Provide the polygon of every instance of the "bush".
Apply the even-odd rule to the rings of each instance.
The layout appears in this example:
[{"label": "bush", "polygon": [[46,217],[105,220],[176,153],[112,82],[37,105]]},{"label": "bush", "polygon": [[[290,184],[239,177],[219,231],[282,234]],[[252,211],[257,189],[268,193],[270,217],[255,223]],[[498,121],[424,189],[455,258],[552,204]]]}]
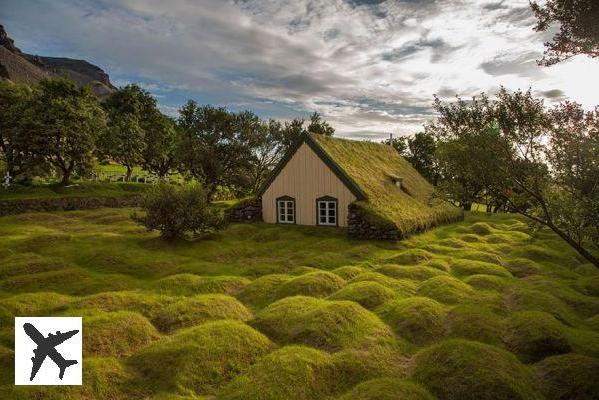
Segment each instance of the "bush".
[{"label": "bush", "polygon": [[432,393],[440,399],[455,400],[532,400],[541,398],[534,388],[533,376],[526,366],[522,365],[515,356],[494,346],[476,342],[455,339],[445,341],[421,351],[415,357],[415,366],[412,372],[412,379],[428,388]]},{"label": "bush", "polygon": [[400,336],[414,343],[421,344],[433,341],[442,336],[443,328],[443,322],[445,317],[446,311],[444,306],[436,301],[425,297],[412,297],[410,298],[397,300],[386,303],[377,309],[377,313],[381,318],[385,322]]},{"label": "bush", "polygon": [[133,214],[132,218],[138,223],[144,226],[149,230],[158,230],[165,239],[181,239],[190,234],[197,235],[220,229],[224,226],[224,218],[221,210],[215,207],[211,207],[207,198],[207,194],[201,186],[196,184],[183,186],[175,186],[167,184],[160,184],[147,191],[141,203],[141,207],[146,215]]},{"label": "bush", "polygon": [[564,399],[575,400],[591,400],[596,399],[599,394],[599,381],[597,378],[597,371],[599,371],[599,359],[577,354],[571,353],[549,357],[534,365],[533,370],[537,376],[539,389],[548,400],[560,400]]},{"label": "bush", "polygon": [[383,378],[379,379],[375,379],[364,382],[358,385],[344,395],[339,398],[339,400],[395,400],[399,399],[406,400],[434,400],[433,396],[426,390],[420,386],[412,382],[394,378]]}]

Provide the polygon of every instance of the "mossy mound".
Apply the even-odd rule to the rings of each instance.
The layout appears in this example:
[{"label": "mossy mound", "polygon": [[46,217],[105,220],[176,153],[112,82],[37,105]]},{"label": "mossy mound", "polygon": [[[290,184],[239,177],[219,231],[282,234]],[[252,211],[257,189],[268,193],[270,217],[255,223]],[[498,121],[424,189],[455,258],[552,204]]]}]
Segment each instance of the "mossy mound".
[{"label": "mossy mound", "polygon": [[336,351],[343,348],[352,347],[358,348],[390,339],[392,334],[388,327],[373,314],[354,302],[346,301],[331,301],[302,296],[295,296],[282,299],[268,306],[260,312],[252,322],[255,327],[277,342],[285,344],[303,344],[329,351]]},{"label": "mossy mound", "polygon": [[444,303],[452,304],[469,300],[474,294],[474,290],[467,284],[455,278],[448,276],[437,276],[423,282],[419,286],[417,291],[418,295],[428,297]]},{"label": "mossy mound", "polygon": [[492,344],[501,344],[501,339],[502,319],[486,307],[479,305],[456,305],[449,311],[443,324],[446,337],[467,339]]},{"label": "mossy mound", "polygon": [[138,312],[150,319],[159,309],[175,301],[175,297],[135,291],[121,291],[119,292],[105,292],[87,296],[73,302],[72,307],[82,309],[96,309],[106,311],[133,311]]},{"label": "mossy mound", "polygon": [[25,252],[23,253],[13,254],[5,258],[3,262],[0,266],[0,279],[5,279],[13,276],[38,273],[58,270],[73,267],[60,258],[44,257],[38,254]]},{"label": "mossy mound", "polygon": [[394,264],[407,265],[411,265],[423,263],[433,258],[434,258],[434,254],[425,250],[419,249],[410,249],[401,252],[394,256],[389,258],[385,259],[385,263]]},{"label": "mossy mound", "polygon": [[[497,264],[501,265],[502,258],[494,252],[484,251],[476,249],[463,249],[465,250],[456,251],[452,256],[457,259],[458,258],[468,260],[480,261],[489,263],[493,264]],[[484,248],[481,245],[480,248]]]},{"label": "mossy mound", "polygon": [[321,400],[334,390],[333,386],[335,383],[330,380],[332,365],[330,354],[312,348],[300,346],[287,346],[275,351],[263,358],[254,365],[243,375],[237,377],[222,390],[218,397],[224,400],[281,400],[285,399],[304,400]]},{"label": "mossy mound", "polygon": [[349,281],[350,283],[363,282],[376,282],[395,291],[399,296],[406,297],[412,295],[416,292],[416,283],[412,281],[404,279],[395,279],[382,274],[377,272],[369,272],[360,274]]},{"label": "mossy mound", "polygon": [[212,293],[220,293],[232,295],[238,292],[251,282],[248,278],[233,276],[200,276],[192,274],[178,274],[166,277],[154,282],[153,289],[161,293],[176,295],[188,295]]},{"label": "mossy mound", "polygon": [[130,354],[159,338],[159,335],[154,326],[144,317],[138,313],[126,311],[102,313],[97,315],[84,318],[84,328],[83,332],[84,336],[84,356],[121,356]]},{"label": "mossy mound", "polygon": [[388,265],[384,265],[376,269],[377,272],[396,279],[408,279],[420,281],[432,278],[432,277],[442,275],[447,275],[447,273],[435,268],[423,265],[411,265],[403,266],[390,264]]},{"label": "mossy mound", "polygon": [[405,299],[400,299],[388,302],[383,305],[376,310],[377,314],[400,336],[414,343],[421,344],[427,343],[436,340],[442,336],[443,332],[443,322],[446,314],[446,310],[444,306],[436,301],[425,297],[412,297]]},{"label": "mossy mound", "polygon": [[585,294],[597,297],[599,297],[599,275],[596,276],[581,278],[578,283],[578,286]]},{"label": "mossy mound", "polygon": [[437,269],[441,271],[449,272],[450,271],[450,267],[449,262],[443,259],[436,258],[431,260],[430,260],[423,265],[425,265],[429,267]]},{"label": "mossy mound", "polygon": [[501,277],[495,275],[475,274],[464,278],[464,282],[465,282],[476,289],[481,290],[489,290],[500,291],[504,289],[509,284],[509,280],[507,278]]},{"label": "mossy mound", "polygon": [[362,273],[370,271],[369,270],[369,269],[359,266],[344,266],[335,269],[331,271],[331,272],[336,274],[346,280],[350,280]]},{"label": "mossy mound", "polygon": [[581,315],[588,317],[594,315],[599,309],[599,297],[591,296],[584,294],[579,291],[574,289],[571,285],[563,281],[558,281],[545,276],[531,276],[527,280],[529,286],[540,291],[548,293],[562,301]]},{"label": "mossy mound", "polygon": [[396,296],[394,291],[376,282],[370,282],[366,281],[352,283],[339,290],[328,298],[332,300],[349,300],[358,303],[368,309],[372,309],[395,297]]},{"label": "mossy mound", "polygon": [[215,321],[185,330],[180,331],[149,346],[134,355],[130,359],[130,364],[141,374],[142,384],[159,391],[181,392],[192,391],[199,394],[215,394],[217,390],[234,377],[246,371],[255,361],[269,352],[272,346],[268,338],[243,323],[236,321]]},{"label": "mossy mound", "polygon": [[449,238],[442,239],[437,242],[437,243],[442,246],[454,248],[463,248],[468,246],[467,242],[456,237],[451,237]]},{"label": "mossy mound", "polygon": [[339,398],[339,400],[429,400],[434,400],[434,398],[428,391],[418,384],[409,381],[393,378],[381,378],[367,381],[360,384]]},{"label": "mossy mound", "polygon": [[564,326],[552,316],[547,313],[536,311],[516,312],[506,319],[503,339],[508,349],[519,357],[524,362],[528,363],[538,361],[548,356],[571,352],[571,347],[568,341],[567,332]]},{"label": "mossy mound", "polygon": [[506,290],[504,296],[504,302],[510,311],[543,311],[552,315],[561,322],[567,325],[576,326],[580,322],[580,318],[561,300],[546,291],[536,290],[520,286],[513,286]]},{"label": "mossy mound", "polygon": [[5,385],[10,385],[14,384],[14,373],[10,373],[14,368],[14,352],[11,350],[1,345],[0,346],[0,371],[4,371],[0,376],[0,386]]},{"label": "mossy mound", "polygon": [[470,231],[477,235],[481,236],[488,235],[492,233],[494,229],[488,224],[483,222],[478,222],[473,224],[469,227],[469,231]]},{"label": "mossy mound", "polygon": [[507,278],[511,278],[512,274],[508,270],[501,266],[496,264],[481,261],[458,259],[451,262],[451,270],[454,275],[462,277],[476,274],[493,275]]},{"label": "mossy mound", "polygon": [[246,304],[259,308],[261,308],[270,303],[276,300],[276,291],[282,284],[293,278],[292,276],[285,274],[269,274],[256,279],[242,289],[236,296],[241,301]]},{"label": "mossy mound", "polygon": [[316,297],[325,297],[330,295],[343,287],[346,283],[344,279],[333,273],[325,271],[318,272],[314,272],[302,275],[285,282],[281,284],[276,292],[276,298],[280,299],[286,297],[300,295]]},{"label": "mossy mound", "polygon": [[474,243],[482,241],[482,239],[480,236],[473,234],[464,234],[460,235],[455,236],[466,243]]},{"label": "mossy mound", "polygon": [[596,399],[599,394],[599,381],[596,374],[599,370],[599,359],[577,354],[570,353],[546,358],[532,367],[538,381],[537,386],[547,400],[560,400],[564,399],[575,400],[591,400]]},{"label": "mossy mound", "polygon": [[497,347],[481,343],[457,339],[451,339],[424,349],[415,355],[412,379],[426,387],[436,396],[441,399],[482,400],[520,400],[541,399],[540,395],[534,388],[534,381],[533,376],[526,366],[522,365],[515,356]]},{"label": "mossy mound", "polygon": [[244,305],[234,298],[226,295],[218,294],[208,294],[184,298],[168,305],[162,308],[154,314],[152,321],[157,328],[164,332],[170,332],[174,330],[199,324],[207,321],[223,319],[238,320],[244,321],[250,319],[252,314]]},{"label": "mossy mound", "polygon": [[10,313],[13,316],[40,315],[46,314],[51,311],[65,308],[73,301],[73,297],[53,292],[37,292],[33,293],[24,293],[5,298],[0,300],[0,306]]},{"label": "mossy mound", "polygon": [[587,318],[586,322],[587,326],[593,330],[599,332],[599,314],[596,315],[592,317],[588,318]]},{"label": "mossy mound", "polygon": [[512,258],[504,261],[503,266],[514,276],[519,278],[523,278],[529,276],[538,274],[542,271],[538,264],[531,260],[523,258]]}]

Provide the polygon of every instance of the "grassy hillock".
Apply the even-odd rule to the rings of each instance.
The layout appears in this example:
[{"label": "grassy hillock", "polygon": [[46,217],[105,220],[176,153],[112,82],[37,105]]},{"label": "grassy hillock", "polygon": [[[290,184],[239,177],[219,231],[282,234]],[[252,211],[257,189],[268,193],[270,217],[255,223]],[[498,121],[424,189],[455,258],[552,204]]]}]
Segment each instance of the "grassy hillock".
[{"label": "grassy hillock", "polygon": [[138,195],[144,191],[148,186],[142,183],[124,182],[103,183],[87,182],[79,182],[66,186],[57,184],[29,186],[13,185],[6,189],[0,187],[0,200],[18,200],[41,199],[46,199],[70,197],[120,197],[125,196]]},{"label": "grassy hillock", "polygon": [[[341,230],[265,225],[235,225],[201,240],[168,244],[130,221],[131,209],[99,209],[82,211],[24,214],[0,218],[0,370],[0,397],[4,399],[198,399],[288,400],[411,399],[415,400],[450,399],[598,399],[599,339],[599,271],[576,256],[561,240],[549,232],[531,230],[519,217],[470,213],[464,222],[437,228],[396,244],[349,240]],[[84,316],[84,385],[79,387],[14,387],[12,374],[14,337],[13,317],[29,315]]]}]

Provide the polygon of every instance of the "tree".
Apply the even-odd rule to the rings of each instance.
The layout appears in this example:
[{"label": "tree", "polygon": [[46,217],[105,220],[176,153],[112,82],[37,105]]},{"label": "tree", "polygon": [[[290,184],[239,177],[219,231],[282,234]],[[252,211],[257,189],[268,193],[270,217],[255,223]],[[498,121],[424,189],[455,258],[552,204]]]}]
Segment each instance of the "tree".
[{"label": "tree", "polygon": [[192,184],[184,186],[178,186],[162,183],[149,189],[142,200],[141,208],[144,213],[143,215],[133,214],[132,219],[149,230],[156,230],[160,232],[162,237],[169,240],[182,239],[189,235],[199,235],[222,228],[225,222],[222,213],[215,207],[210,206],[204,189],[198,184]]},{"label": "tree", "polygon": [[20,85],[4,80],[0,80],[0,160],[6,171],[13,178],[23,174],[30,173],[33,167],[39,163],[27,144],[26,136],[29,132],[25,127],[25,110],[29,105],[33,95],[33,91],[25,85]]},{"label": "tree", "polygon": [[[439,116],[428,128],[438,138],[438,153],[443,166],[465,181],[464,187],[471,186],[481,190],[469,198],[473,202],[481,193],[503,203],[509,211],[519,213],[535,223],[548,227],[590,262],[599,268],[599,260],[590,250],[599,240],[596,227],[596,219],[590,215],[597,215],[598,160],[597,131],[598,121],[596,112],[584,114],[580,107],[565,103],[551,113],[545,108],[542,100],[533,97],[530,90],[526,92],[518,91],[511,93],[503,88],[499,91],[496,101],[489,101],[484,95],[468,103],[460,100],[452,104],[446,104],[437,99],[433,105]],[[451,199],[457,193],[448,191],[444,195]]]},{"label": "tree", "polygon": [[404,136],[397,137],[391,137],[380,142],[383,144],[392,146],[398,153],[401,156],[405,158],[409,156],[408,147],[408,137]]},{"label": "tree", "polygon": [[98,151],[101,156],[107,157],[125,166],[126,170],[125,180],[130,180],[133,167],[142,163],[144,150],[146,146],[145,140],[146,130],[153,129],[158,120],[156,102],[150,93],[135,85],[128,85],[112,92],[103,104],[108,116],[108,128],[98,141]]},{"label": "tree", "polygon": [[255,115],[246,112],[238,115],[231,113],[224,108],[218,108],[208,105],[199,107],[196,102],[189,100],[179,111],[178,125],[180,130],[180,137],[178,151],[182,172],[187,173],[204,183],[207,195],[210,199],[219,187],[229,187],[239,184],[247,183],[253,155],[252,148],[255,142],[255,137],[252,132],[259,120]]},{"label": "tree", "polygon": [[549,0],[542,6],[535,2],[530,3],[532,10],[538,20],[535,30],[541,32],[548,30],[555,23],[559,24],[559,30],[554,36],[552,42],[545,43],[546,48],[543,59],[538,63],[547,66],[552,65],[578,54],[585,54],[593,58],[599,57],[599,2],[595,0]]},{"label": "tree", "polygon": [[102,109],[88,87],[78,88],[73,81],[65,79],[40,80],[39,89],[35,94],[30,106],[26,109],[27,129],[31,138],[28,143],[33,153],[37,154],[62,174],[61,184],[68,184],[74,171],[84,175],[91,168],[97,135],[103,132],[106,126],[105,115]]},{"label": "tree", "polygon": [[148,117],[144,135],[144,144],[141,156],[143,168],[157,175],[158,177],[163,178],[171,171],[176,168],[177,164],[176,154],[178,137],[175,122],[170,118],[157,111]]},{"label": "tree", "polygon": [[436,186],[438,184],[439,176],[439,170],[437,161],[435,156],[436,150],[436,142],[434,137],[432,134],[425,132],[417,132],[414,136],[407,139],[407,146],[409,150],[409,154],[405,157],[419,173]]},{"label": "tree", "polygon": [[327,136],[333,136],[335,131],[333,127],[328,124],[327,122],[323,120],[321,115],[317,111],[310,115],[310,123],[308,126],[307,131],[311,133],[317,134],[321,134]]}]

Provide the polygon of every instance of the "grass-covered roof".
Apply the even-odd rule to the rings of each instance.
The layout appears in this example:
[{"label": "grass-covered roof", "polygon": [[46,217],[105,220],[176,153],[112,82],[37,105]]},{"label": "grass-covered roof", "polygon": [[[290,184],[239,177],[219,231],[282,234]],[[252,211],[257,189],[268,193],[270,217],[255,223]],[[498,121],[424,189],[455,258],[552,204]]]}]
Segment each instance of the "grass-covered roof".
[{"label": "grass-covered roof", "polygon": [[[372,142],[360,141],[329,137],[321,135],[310,136],[355,183],[366,195],[367,199],[357,202],[365,209],[375,216],[391,222],[397,226],[402,236],[463,217],[462,211],[458,208],[436,199],[432,199],[433,187],[404,159],[390,146]],[[401,179],[401,187],[396,186],[395,181]]]}]

